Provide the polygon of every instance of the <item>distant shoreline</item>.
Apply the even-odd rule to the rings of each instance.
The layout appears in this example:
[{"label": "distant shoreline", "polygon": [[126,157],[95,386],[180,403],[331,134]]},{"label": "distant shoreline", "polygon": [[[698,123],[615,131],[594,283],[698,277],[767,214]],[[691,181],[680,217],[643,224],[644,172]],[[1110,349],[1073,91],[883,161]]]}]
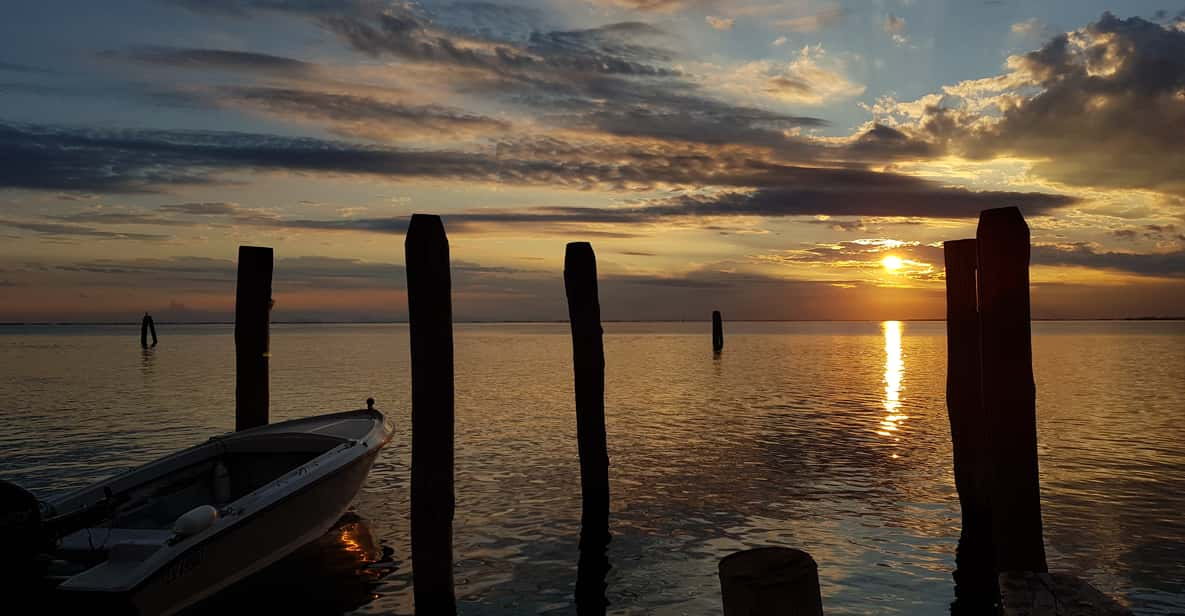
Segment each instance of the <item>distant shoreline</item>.
[{"label": "distant shoreline", "polygon": [[[878,323],[888,321],[913,322],[945,322],[945,319],[747,319],[728,321],[734,323]],[[1032,318],[1033,322],[1102,322],[1185,321],[1185,315],[1164,317],[1075,318]],[[0,322],[0,327],[45,326],[139,326],[141,321],[18,322]],[[272,325],[364,325],[393,324],[406,325],[408,321],[273,321]],[[567,324],[567,320],[463,320],[453,324]],[[672,319],[658,320],[606,320],[602,323],[708,323],[711,319],[677,320]],[[157,321],[162,325],[234,325],[234,321]]]}]

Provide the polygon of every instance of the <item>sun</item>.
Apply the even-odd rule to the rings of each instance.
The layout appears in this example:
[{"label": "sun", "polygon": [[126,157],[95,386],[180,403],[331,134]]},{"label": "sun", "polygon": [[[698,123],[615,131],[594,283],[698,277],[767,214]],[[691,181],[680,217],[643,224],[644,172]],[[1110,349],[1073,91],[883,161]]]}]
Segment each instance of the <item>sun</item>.
[{"label": "sun", "polygon": [[901,258],[891,255],[890,255],[883,258],[881,262],[882,266],[889,272],[894,272],[900,269],[904,264]]}]

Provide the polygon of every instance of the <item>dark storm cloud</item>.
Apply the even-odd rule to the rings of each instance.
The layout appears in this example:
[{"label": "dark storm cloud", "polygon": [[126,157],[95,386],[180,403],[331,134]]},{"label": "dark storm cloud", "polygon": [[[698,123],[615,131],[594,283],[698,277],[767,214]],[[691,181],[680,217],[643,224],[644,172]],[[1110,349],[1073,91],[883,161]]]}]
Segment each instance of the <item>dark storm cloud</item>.
[{"label": "dark storm cloud", "polygon": [[[529,44],[524,47],[504,42],[481,39],[471,40],[464,35],[439,28],[423,15],[404,8],[391,8],[370,18],[338,15],[323,18],[321,23],[356,50],[372,56],[391,55],[408,60],[443,64],[487,71],[524,80],[530,73],[579,73],[661,77],[678,75],[678,71],[645,63],[649,60],[661,59],[665,53],[658,49],[628,42],[629,37],[650,36],[659,31],[643,24],[613,24],[593,29],[532,35]],[[491,43],[493,47],[467,44],[472,42]]]},{"label": "dark storm cloud", "polygon": [[1079,266],[1097,269],[1107,269],[1143,275],[1175,277],[1185,277],[1185,250],[1162,253],[1127,253],[1102,251],[1083,243],[1052,245],[1034,245],[1032,249],[1032,262],[1036,264],[1071,266]]},{"label": "dark storm cloud", "polygon": [[381,4],[378,0],[166,0],[167,2],[181,6],[198,13],[217,14],[243,17],[255,12],[274,12],[317,15],[370,10]]},{"label": "dark storm cloud", "polygon": [[110,50],[101,52],[98,56],[104,59],[125,61],[165,67],[204,70],[220,70],[294,76],[308,76],[315,72],[316,65],[291,58],[267,54],[243,51],[217,49],[147,46],[121,50]]},{"label": "dark storm cloud", "polygon": [[176,108],[203,108],[209,106],[199,96],[167,86],[140,82],[125,82],[114,85],[110,84],[99,84],[88,82],[60,81],[56,83],[16,82],[0,82],[0,93],[11,93],[38,96],[57,99],[64,97],[83,98],[88,102],[102,98]]},{"label": "dark storm cloud", "polygon": [[753,108],[729,107],[704,100],[685,99],[681,101],[666,96],[666,105],[658,107],[638,101],[633,106],[625,105],[612,107],[572,105],[574,113],[548,117],[557,125],[623,137],[641,137],[673,141],[682,141],[712,145],[745,145],[771,148],[794,158],[804,158],[821,150],[807,145],[801,141],[787,138],[783,131],[799,127],[824,126],[826,122],[816,118],[772,113]]},{"label": "dark storm cloud", "polygon": [[877,173],[845,171],[850,185],[838,188],[831,187],[826,179],[815,178],[812,187],[763,189],[752,192],[726,192],[710,196],[688,195],[667,199],[645,207],[622,208],[549,207],[505,212],[475,213],[450,216],[466,223],[504,223],[649,224],[684,218],[737,217],[758,217],[775,218],[820,215],[951,218],[976,218],[982,210],[1007,204],[1020,206],[1029,214],[1043,213],[1075,202],[1073,198],[1038,193],[976,192],[958,188],[950,188],[901,176],[876,177]]},{"label": "dark storm cloud", "polygon": [[1132,241],[1139,239],[1143,239],[1153,241],[1171,241],[1173,240],[1185,242],[1185,234],[1181,233],[1181,229],[1178,225],[1170,224],[1161,225],[1159,224],[1149,224],[1137,229],[1122,229],[1113,231],[1109,234],[1120,239]]},{"label": "dark storm cloud", "polygon": [[[628,58],[640,61],[661,62],[670,62],[676,58],[672,52],[657,45],[649,45],[639,41],[656,40],[666,40],[670,37],[665,31],[653,25],[641,22],[620,22],[594,28],[531,33],[526,49],[537,54],[558,57],[579,57],[588,60],[612,60]],[[664,73],[674,75],[678,72]],[[582,63],[581,68],[588,66]]]},{"label": "dark storm cloud", "polygon": [[425,8],[433,21],[452,30],[483,39],[509,41],[524,41],[534,33],[549,30],[548,24],[543,11],[534,8],[480,1],[478,2],[460,2]]},{"label": "dark storm cloud", "polygon": [[912,137],[901,131],[875,122],[872,127],[856,137],[856,139],[846,146],[841,154],[848,158],[859,160],[892,160],[904,158],[928,158],[941,154],[941,149],[932,143]]},{"label": "dark storm cloud", "polygon": [[[499,226],[543,227],[555,230],[567,226],[579,233],[592,233],[587,225],[647,225],[696,220],[698,225],[706,218],[738,217],[786,218],[823,214],[882,216],[921,216],[935,218],[976,218],[983,209],[1009,204],[1020,205],[1029,214],[1043,213],[1074,202],[1073,198],[1035,193],[974,192],[897,176],[876,179],[873,172],[844,172],[854,186],[861,181],[871,186],[865,189],[772,189],[746,193],[726,193],[710,196],[683,196],[662,200],[646,206],[602,208],[584,207],[543,207],[518,210],[486,210],[451,214],[444,217],[451,231],[472,232]],[[406,232],[408,217],[330,220],[280,219],[259,220],[259,224],[287,228],[361,231],[398,234]],[[894,183],[911,186],[907,191],[874,186]]]},{"label": "dark storm cloud", "polygon": [[161,240],[169,238],[165,235],[118,232],[99,229],[81,225],[50,222],[32,222],[0,219],[0,226],[12,228],[34,233],[45,237],[63,239],[77,239],[81,238],[94,239],[151,240]]},{"label": "dark storm cloud", "polygon": [[342,127],[339,132],[361,136],[390,131],[409,133],[428,131],[449,134],[470,131],[492,131],[510,129],[509,123],[457,109],[434,105],[406,105],[364,96],[328,93],[296,89],[251,86],[219,88],[220,99],[233,101],[272,113],[324,120]]},{"label": "dark storm cloud", "polygon": [[748,193],[728,193],[711,197],[682,197],[673,204],[687,211],[702,215],[727,216],[737,212],[757,216],[797,216],[821,214],[847,216],[954,218],[975,218],[982,210],[1007,205],[1017,205],[1029,215],[1043,213],[1075,203],[1076,198],[1060,195],[995,191],[973,191],[962,188],[945,186],[912,177],[855,170],[812,170],[832,178],[813,178],[801,187],[771,187]]},{"label": "dark storm cloud", "polygon": [[44,74],[52,74],[55,72],[48,69],[27,65],[0,61],[0,71],[14,72],[19,73]]},{"label": "dark storm cloud", "polygon": [[187,170],[193,160],[175,145],[162,140],[146,141],[140,134],[93,133],[83,130],[66,130],[0,125],[0,187],[39,189],[90,190],[102,192],[137,192],[153,190],[162,185],[197,184],[206,181],[203,173]]},{"label": "dark storm cloud", "polygon": [[50,216],[51,220],[73,223],[85,223],[109,225],[170,225],[172,221],[150,212],[144,212],[124,211],[120,212],[96,210],[89,210],[70,214]]},{"label": "dark storm cloud", "polygon": [[227,132],[71,129],[0,124],[0,186],[39,189],[91,190],[101,192],[154,192],[166,186],[210,183],[220,171],[281,170],[412,178],[417,177],[466,179],[518,183],[538,182],[542,183],[577,184],[590,177],[603,181],[627,181],[645,175],[609,164],[589,163],[584,165],[543,161],[498,161],[477,153],[398,150],[332,141]]},{"label": "dark storm cloud", "polygon": [[[1034,171],[1047,178],[1072,185],[1145,189],[1185,195],[1185,148],[1181,148],[1181,135],[1185,135],[1185,31],[1135,17],[1123,20],[1105,12],[1099,20],[1075,32],[1056,36],[1038,50],[1010,60],[1011,73],[1005,76],[1011,84],[996,100],[984,99],[1002,111],[999,121],[982,122],[984,115],[959,104],[958,97],[926,110],[918,125],[929,137],[971,158],[1013,156],[1035,160]],[[964,92],[963,84],[950,88],[948,94],[978,96]]]},{"label": "dark storm cloud", "polygon": [[[909,190],[895,190],[877,185],[897,181],[903,177],[876,178],[873,172],[846,172],[853,185],[849,188],[766,189],[750,193],[730,192],[709,196],[683,196],[662,200],[648,206],[603,208],[583,207],[545,207],[516,210],[465,212],[445,216],[446,222],[463,230],[479,230],[484,226],[513,225],[645,225],[723,217],[785,218],[823,214],[891,217],[976,218],[983,209],[1005,205],[1020,205],[1029,215],[1047,212],[1074,202],[1072,198],[1037,193],[975,192],[909,179]],[[401,233],[406,231],[407,218],[372,218],[340,220],[276,220],[265,223],[283,227]],[[869,184],[862,189],[858,182]]]},{"label": "dark storm cloud", "polygon": [[670,184],[759,188],[750,192],[726,192],[712,196],[685,196],[639,209],[552,208],[489,216],[500,221],[531,220],[542,222],[645,222],[673,216],[790,216],[807,215],[972,217],[985,208],[1016,204],[1032,215],[1076,202],[1072,197],[1035,193],[965,190],[903,175],[857,169],[804,167],[722,155],[654,156],[645,151],[633,153],[632,160],[621,162],[622,151],[574,151],[570,157],[501,158],[466,152],[402,150],[331,141],[233,133],[169,131],[107,131],[0,125],[0,186],[116,192],[152,191],[171,185],[213,182],[220,171],[299,171],[405,178],[440,178],[577,187]]},{"label": "dark storm cloud", "polygon": [[205,257],[186,256],[163,259],[144,258],[127,260],[111,259],[99,259],[87,262],[59,264],[44,267],[48,270],[96,274],[129,275],[157,274],[169,279],[192,279],[195,275],[207,280],[220,280],[233,281],[236,274],[236,264],[230,260]]}]

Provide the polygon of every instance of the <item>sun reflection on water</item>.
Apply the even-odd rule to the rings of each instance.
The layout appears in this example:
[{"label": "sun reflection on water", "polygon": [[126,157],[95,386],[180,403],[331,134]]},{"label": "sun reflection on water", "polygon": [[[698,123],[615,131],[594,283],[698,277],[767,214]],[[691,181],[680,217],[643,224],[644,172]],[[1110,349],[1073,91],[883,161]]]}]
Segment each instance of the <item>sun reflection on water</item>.
[{"label": "sun reflection on water", "polygon": [[897,434],[902,422],[909,418],[901,410],[901,403],[900,396],[904,365],[902,350],[902,324],[898,321],[887,321],[881,324],[884,336],[885,361],[884,388],[883,406],[886,414],[878,426],[877,435],[895,438],[895,442],[901,440]]},{"label": "sun reflection on water", "polygon": [[371,561],[376,550],[373,544],[373,540],[368,536],[364,536],[364,532],[368,534],[368,530],[359,523],[355,522],[341,527],[337,537],[339,545],[344,554],[348,554],[356,558],[361,564]]}]

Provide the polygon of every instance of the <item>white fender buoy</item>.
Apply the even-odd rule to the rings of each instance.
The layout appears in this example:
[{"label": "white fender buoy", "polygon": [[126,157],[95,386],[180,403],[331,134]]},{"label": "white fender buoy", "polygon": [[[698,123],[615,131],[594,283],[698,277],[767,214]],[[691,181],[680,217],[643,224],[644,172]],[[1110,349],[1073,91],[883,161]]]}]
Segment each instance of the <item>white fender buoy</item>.
[{"label": "white fender buoy", "polygon": [[214,524],[218,518],[218,513],[217,509],[209,505],[203,505],[194,508],[182,515],[175,521],[173,529],[175,533],[183,537],[191,536],[199,533],[205,530]]}]

